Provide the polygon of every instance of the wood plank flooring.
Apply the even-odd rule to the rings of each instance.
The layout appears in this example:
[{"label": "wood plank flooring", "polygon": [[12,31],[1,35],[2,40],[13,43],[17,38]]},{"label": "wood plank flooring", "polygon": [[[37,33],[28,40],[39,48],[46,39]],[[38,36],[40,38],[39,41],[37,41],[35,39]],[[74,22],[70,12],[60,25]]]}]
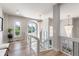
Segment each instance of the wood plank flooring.
[{"label": "wood plank flooring", "polygon": [[8,52],[8,56],[29,56],[30,54],[29,47],[28,49],[27,43],[24,39],[22,42],[22,39],[21,41],[17,41],[10,43],[9,51]]},{"label": "wood plank flooring", "polygon": [[[21,41],[17,41],[10,43],[9,51],[8,52],[8,56],[30,56],[30,48],[29,48],[26,40],[19,40]],[[60,52],[57,52],[53,50],[50,50],[46,51],[40,52],[40,56],[66,56],[66,55]],[[31,56],[35,56],[34,51],[32,51],[31,54]]]},{"label": "wood plank flooring", "polygon": [[61,52],[57,52],[53,50],[48,50],[46,51],[40,52],[40,55],[43,56],[67,56],[67,55]]}]

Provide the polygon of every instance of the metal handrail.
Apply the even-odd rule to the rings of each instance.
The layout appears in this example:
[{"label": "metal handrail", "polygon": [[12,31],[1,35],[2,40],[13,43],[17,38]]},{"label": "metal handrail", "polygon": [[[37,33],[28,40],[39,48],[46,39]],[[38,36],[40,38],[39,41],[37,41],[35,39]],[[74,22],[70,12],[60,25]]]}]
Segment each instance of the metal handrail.
[{"label": "metal handrail", "polygon": [[[63,36],[60,36],[60,38],[73,41],[76,42],[78,42],[79,44],[79,38],[71,38]],[[74,39],[75,39],[75,40],[74,41]]]},{"label": "metal handrail", "polygon": [[[44,42],[40,42],[40,39],[35,36],[31,35],[28,35],[29,38],[30,36],[30,46],[31,48],[31,44],[35,42],[31,42],[31,38],[35,38],[33,39],[37,40],[37,55],[41,54],[40,53],[40,47],[44,48],[43,47],[45,46],[41,45],[48,41],[50,40],[45,40]],[[31,50],[31,49],[30,48],[30,50]]]},{"label": "metal handrail", "polygon": [[[79,38],[69,38],[69,37],[60,36],[61,42],[62,40],[68,40],[68,43],[67,43],[69,47],[69,42],[72,42],[72,54],[68,54],[68,55],[79,55],[79,53],[78,53],[79,50],[78,49],[79,49],[79,45],[78,44],[79,44]],[[63,47],[62,45],[61,45],[61,48]],[[77,44],[77,45],[74,45],[74,44]],[[75,51],[75,54],[74,54]],[[64,48],[66,48],[64,47]],[[75,49],[77,49],[75,50]],[[64,43],[64,42],[63,42]],[[61,44],[62,44],[62,43]],[[78,46],[77,46],[78,45]]]},{"label": "metal handrail", "polygon": [[32,35],[27,35],[37,40],[38,40],[40,39]]}]

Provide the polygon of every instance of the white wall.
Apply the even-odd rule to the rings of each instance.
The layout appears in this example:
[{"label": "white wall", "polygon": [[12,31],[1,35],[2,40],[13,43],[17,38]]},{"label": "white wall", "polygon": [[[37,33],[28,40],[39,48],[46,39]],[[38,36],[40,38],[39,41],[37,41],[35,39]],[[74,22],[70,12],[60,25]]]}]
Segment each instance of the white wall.
[{"label": "white wall", "polygon": [[0,45],[2,42],[2,38],[3,40],[2,35],[3,35],[1,31],[0,32]]},{"label": "white wall", "polygon": [[79,18],[73,18],[73,32],[72,33],[74,38],[79,38]]},{"label": "white wall", "polygon": [[3,17],[3,14],[1,6],[0,9],[0,17]]},{"label": "white wall", "polygon": [[[4,42],[3,41],[3,31],[0,31],[0,43]],[[3,17],[2,10],[1,6],[0,9],[0,17]]]},{"label": "white wall", "polygon": [[72,17],[79,17],[79,3],[65,3],[61,5],[60,10],[61,19],[63,19],[67,18],[67,15],[70,15]]}]

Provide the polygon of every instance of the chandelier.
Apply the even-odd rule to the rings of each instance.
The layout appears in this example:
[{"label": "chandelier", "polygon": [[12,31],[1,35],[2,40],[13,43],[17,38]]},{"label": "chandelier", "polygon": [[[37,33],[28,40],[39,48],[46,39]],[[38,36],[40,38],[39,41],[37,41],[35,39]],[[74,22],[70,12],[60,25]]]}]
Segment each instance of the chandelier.
[{"label": "chandelier", "polygon": [[73,20],[70,18],[70,15],[68,15],[67,24],[65,25],[65,29],[67,37],[72,37],[72,30],[73,26],[72,23],[69,22]]}]

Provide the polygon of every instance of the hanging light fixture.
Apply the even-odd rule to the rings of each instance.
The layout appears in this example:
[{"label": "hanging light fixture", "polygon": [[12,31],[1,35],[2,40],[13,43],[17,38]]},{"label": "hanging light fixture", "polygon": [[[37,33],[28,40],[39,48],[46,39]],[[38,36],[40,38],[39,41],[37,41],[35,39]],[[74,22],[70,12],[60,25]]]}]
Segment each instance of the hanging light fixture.
[{"label": "hanging light fixture", "polygon": [[71,22],[70,24],[69,20],[73,20],[70,18],[70,14],[69,16],[68,14],[67,25],[65,25],[65,28],[66,34],[68,37],[72,37],[72,29],[73,27]]}]

